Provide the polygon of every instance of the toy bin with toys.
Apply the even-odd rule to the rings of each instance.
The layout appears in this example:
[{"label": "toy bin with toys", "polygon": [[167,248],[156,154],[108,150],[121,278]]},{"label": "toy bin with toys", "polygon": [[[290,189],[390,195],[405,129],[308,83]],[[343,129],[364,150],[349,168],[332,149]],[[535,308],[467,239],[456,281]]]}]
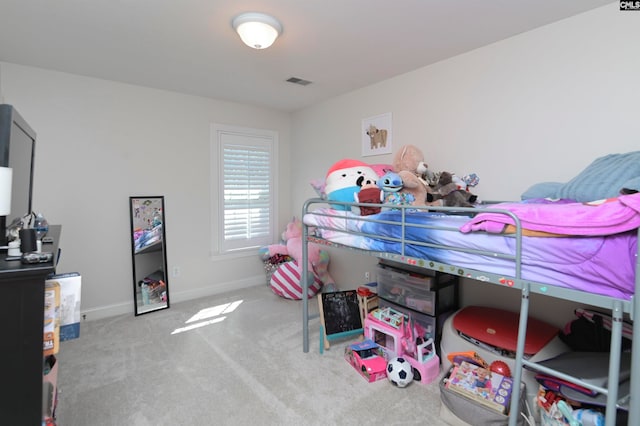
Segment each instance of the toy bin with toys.
[{"label": "toy bin with toys", "polygon": [[[512,402],[507,396],[511,389],[512,384],[503,377],[493,373],[495,383],[489,391],[480,392],[476,390],[477,376],[473,375],[472,371],[460,373],[459,366],[453,365],[449,372],[443,376],[439,384],[441,399],[440,418],[452,426],[484,426],[507,425],[510,410],[515,409],[528,416],[525,401],[526,387],[522,383],[519,404],[514,407]],[[451,384],[455,380],[464,380],[468,375],[474,379],[457,386]],[[516,425],[523,426],[529,425],[524,416],[520,416]]]},{"label": "toy bin with toys", "polygon": [[[444,322],[440,344],[440,352],[442,356],[442,366],[445,371],[449,370],[453,364],[452,354],[468,352],[473,352],[489,364],[495,361],[502,361],[513,371],[515,367],[515,355],[520,314],[495,308],[476,306],[467,306],[457,311]],[[539,362],[553,358],[571,349],[558,338],[559,329],[542,321],[530,317],[528,321],[528,331],[524,349],[526,357],[533,362]],[[537,418],[536,401],[538,383],[535,378],[536,372],[527,369],[523,369],[521,381],[526,385],[528,405],[532,408]]]},{"label": "toy bin with toys", "polygon": [[[540,422],[541,426],[572,426],[577,424],[581,426],[604,426],[606,422],[604,413],[601,411],[571,400],[552,390],[547,389],[541,385],[538,394],[538,406],[540,410]],[[627,424],[628,419],[618,416],[615,423],[618,424]]]}]

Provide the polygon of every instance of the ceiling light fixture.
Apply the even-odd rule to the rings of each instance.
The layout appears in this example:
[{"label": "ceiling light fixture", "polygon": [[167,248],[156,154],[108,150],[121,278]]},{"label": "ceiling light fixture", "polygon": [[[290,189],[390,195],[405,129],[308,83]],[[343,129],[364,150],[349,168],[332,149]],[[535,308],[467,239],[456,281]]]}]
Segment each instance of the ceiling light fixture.
[{"label": "ceiling light fixture", "polygon": [[274,17],[261,13],[253,12],[249,12],[238,15],[234,18],[232,23],[233,27],[237,32],[244,43],[250,47],[257,49],[265,49],[272,45],[282,31],[282,26]]}]

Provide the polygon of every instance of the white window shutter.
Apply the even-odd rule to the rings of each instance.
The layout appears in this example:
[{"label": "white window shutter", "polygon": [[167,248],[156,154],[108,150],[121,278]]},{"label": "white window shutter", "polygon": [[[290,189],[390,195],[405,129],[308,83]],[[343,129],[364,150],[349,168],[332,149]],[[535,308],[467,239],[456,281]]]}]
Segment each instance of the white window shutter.
[{"label": "white window shutter", "polygon": [[270,244],[274,233],[274,180],[275,170],[274,145],[274,136],[257,134],[252,129],[247,129],[248,132],[228,131],[219,132],[219,192],[219,213],[218,242],[221,253],[259,247]]}]

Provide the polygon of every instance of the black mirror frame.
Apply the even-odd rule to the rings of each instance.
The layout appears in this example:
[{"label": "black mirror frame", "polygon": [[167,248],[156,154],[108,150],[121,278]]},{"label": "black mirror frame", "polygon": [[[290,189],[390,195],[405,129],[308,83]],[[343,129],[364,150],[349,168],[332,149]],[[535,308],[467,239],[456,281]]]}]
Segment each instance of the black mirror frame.
[{"label": "black mirror frame", "polygon": [[[132,258],[133,280],[134,312],[135,316],[170,308],[169,289],[169,283],[167,275],[166,236],[166,224],[164,196],[129,196],[129,203],[131,248]],[[142,244],[136,236],[136,230],[142,229],[137,224],[142,214],[146,214],[146,220],[152,222],[143,231],[149,231],[153,242]],[[160,218],[155,214],[157,206],[151,214],[140,210],[142,205],[151,206],[159,203]],[[152,304],[149,298],[151,293],[153,300]],[[147,291],[145,299],[143,291]]]}]

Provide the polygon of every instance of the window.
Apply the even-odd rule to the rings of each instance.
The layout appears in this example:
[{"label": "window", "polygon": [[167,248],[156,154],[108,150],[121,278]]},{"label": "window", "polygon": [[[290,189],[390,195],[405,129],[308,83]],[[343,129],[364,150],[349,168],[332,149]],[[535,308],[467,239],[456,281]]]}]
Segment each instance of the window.
[{"label": "window", "polygon": [[217,246],[213,251],[219,254],[223,254],[261,247],[272,243],[274,234],[276,187],[275,183],[277,167],[276,163],[277,133],[271,131],[213,125],[212,152],[217,157],[211,162],[214,169],[212,176],[219,183],[211,188],[218,193],[211,197],[217,201],[214,211],[214,241]]}]

